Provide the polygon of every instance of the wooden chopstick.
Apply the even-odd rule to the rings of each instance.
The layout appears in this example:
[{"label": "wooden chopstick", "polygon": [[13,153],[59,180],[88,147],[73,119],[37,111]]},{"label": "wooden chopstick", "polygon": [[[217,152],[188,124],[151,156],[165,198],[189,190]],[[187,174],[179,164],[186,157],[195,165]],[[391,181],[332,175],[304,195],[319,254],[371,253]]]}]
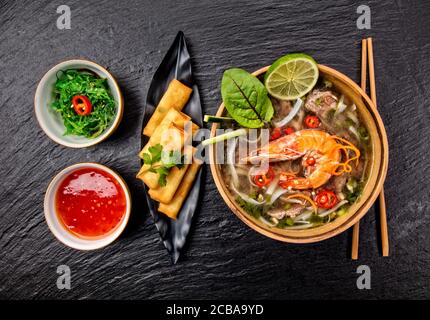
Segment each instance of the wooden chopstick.
[{"label": "wooden chopstick", "polygon": [[[382,254],[384,256],[389,256],[389,243],[388,234],[387,217],[384,190],[382,187],[379,197],[380,224],[381,232]],[[368,54],[369,66],[369,76],[370,88],[371,100],[377,108],[376,90],[375,79],[374,64],[373,51],[373,47],[372,38],[368,38],[367,41]]]},{"label": "wooden chopstick", "polygon": [[[366,39],[362,39],[361,63],[361,88],[365,93],[366,91],[367,68],[367,43]],[[358,259],[359,237],[360,226],[360,222],[359,221],[353,226],[352,241],[351,257],[354,261]]]},{"label": "wooden chopstick", "polygon": [[365,93],[366,91],[367,71],[367,43],[366,39],[362,39],[362,47],[361,66],[361,88]]}]

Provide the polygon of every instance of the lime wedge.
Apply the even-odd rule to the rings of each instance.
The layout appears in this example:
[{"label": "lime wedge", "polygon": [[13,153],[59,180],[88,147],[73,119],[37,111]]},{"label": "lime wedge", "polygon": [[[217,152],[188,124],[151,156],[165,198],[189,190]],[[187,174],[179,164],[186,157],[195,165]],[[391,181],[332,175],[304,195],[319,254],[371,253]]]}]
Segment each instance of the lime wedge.
[{"label": "lime wedge", "polygon": [[282,57],[275,61],[270,67],[266,73],[264,81],[267,91],[274,97],[283,100],[293,100],[302,97],[314,87],[318,79],[319,73],[317,64],[311,56],[300,53],[289,54]]}]

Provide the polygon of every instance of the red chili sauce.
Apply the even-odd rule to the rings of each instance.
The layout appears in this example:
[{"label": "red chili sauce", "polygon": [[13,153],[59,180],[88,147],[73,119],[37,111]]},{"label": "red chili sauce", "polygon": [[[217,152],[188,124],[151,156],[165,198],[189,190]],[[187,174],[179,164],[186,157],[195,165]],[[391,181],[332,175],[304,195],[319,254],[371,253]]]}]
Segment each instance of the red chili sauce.
[{"label": "red chili sauce", "polygon": [[116,228],[121,221],[126,211],[126,196],[119,182],[109,173],[96,168],[85,168],[73,172],[65,178],[58,190],[56,196],[56,207],[58,216],[67,229],[74,234],[81,237],[99,237],[107,234]]}]

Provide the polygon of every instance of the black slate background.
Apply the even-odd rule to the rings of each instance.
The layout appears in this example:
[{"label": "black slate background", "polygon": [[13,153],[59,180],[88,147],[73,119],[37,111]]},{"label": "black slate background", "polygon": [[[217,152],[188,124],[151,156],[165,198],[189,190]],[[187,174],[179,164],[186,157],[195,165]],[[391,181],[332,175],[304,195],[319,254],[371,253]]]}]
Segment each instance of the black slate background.
[{"label": "black slate background", "polygon": [[[318,298],[329,299],[430,298],[430,232],[429,164],[430,42],[430,2],[426,1],[263,1],[74,1],[1,1],[0,6],[0,195],[0,299],[91,299],[245,298],[304,299]],[[390,165],[385,187],[389,221],[391,256],[383,259],[378,248],[377,216],[373,208],[361,223],[360,260],[350,261],[350,231],[317,244],[303,245],[286,244],[268,239],[247,228],[228,209],[218,193],[208,169],[202,199],[185,255],[177,265],[172,266],[145,206],[141,185],[134,177],[139,167],[138,153],[144,102],[151,78],[178,30],[183,30],[188,40],[205,113],[214,113],[220,101],[219,84],[223,70],[232,66],[240,66],[251,71],[270,63],[279,56],[289,52],[303,51],[313,55],[318,62],[334,67],[358,82],[360,69],[360,39],[369,35],[374,37],[374,44],[379,108],[389,136],[390,150]],[[33,97],[38,81],[53,64],[74,57],[88,58],[106,66],[117,78],[125,96],[125,115],[119,130],[107,141],[95,147],[77,150],[67,149],[50,141],[39,128],[33,112]],[[97,161],[118,170],[130,186],[134,200],[132,218],[123,236],[108,248],[88,253],[72,250],[59,243],[49,231],[43,217],[43,195],[50,178],[64,167],[80,161]],[[372,29],[365,31],[356,28],[356,7],[361,4],[368,4],[372,11]],[[72,289],[60,291],[56,286],[56,267],[61,264],[69,265],[72,271]],[[72,30],[56,29],[56,8],[63,3],[72,8]],[[357,290],[356,267],[367,264],[372,270],[372,290]]]}]

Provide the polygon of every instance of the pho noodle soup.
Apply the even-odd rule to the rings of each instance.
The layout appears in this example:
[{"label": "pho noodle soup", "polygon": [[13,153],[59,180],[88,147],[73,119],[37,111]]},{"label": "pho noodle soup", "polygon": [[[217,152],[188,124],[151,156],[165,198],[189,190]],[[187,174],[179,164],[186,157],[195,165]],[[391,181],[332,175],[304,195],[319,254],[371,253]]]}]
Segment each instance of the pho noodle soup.
[{"label": "pho noodle soup", "polygon": [[[348,213],[349,209],[360,197],[367,180],[372,154],[372,146],[368,132],[355,104],[331,82],[318,75],[315,83],[305,95],[293,100],[286,100],[273,97],[269,91],[268,96],[273,107],[273,115],[270,122],[257,129],[244,128],[248,134],[231,138],[223,144],[225,161],[220,165],[222,176],[228,189],[236,203],[249,215],[270,227],[297,230],[317,227],[331,222]],[[236,130],[244,127],[236,121],[221,121],[219,128]],[[232,116],[227,111],[224,116]]]}]

